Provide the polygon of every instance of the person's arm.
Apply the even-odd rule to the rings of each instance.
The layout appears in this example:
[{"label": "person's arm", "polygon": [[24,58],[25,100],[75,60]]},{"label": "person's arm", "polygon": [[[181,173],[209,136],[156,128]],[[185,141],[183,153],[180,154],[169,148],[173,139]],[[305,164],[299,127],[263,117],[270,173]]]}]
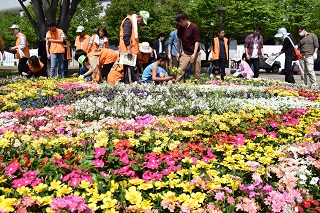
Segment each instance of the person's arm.
[{"label": "person's arm", "polygon": [[46,40],[46,50],[48,60],[50,57],[50,48],[49,44],[50,46],[49,38],[47,35]]},{"label": "person's arm", "polygon": [[129,56],[132,55],[131,44],[130,39],[131,41],[132,28],[132,24],[130,20],[130,19],[127,18],[124,22],[123,25],[124,30],[123,39],[126,46],[127,50]]},{"label": "person's arm", "polygon": [[177,45],[177,56],[176,56],[178,61],[180,61],[180,56],[181,44],[181,40],[182,39],[178,38]]},{"label": "person's arm", "polygon": [[244,46],[246,58],[248,60],[250,60],[250,57],[248,51],[248,47],[250,44],[250,36],[247,36],[245,40],[245,45]]},{"label": "person's arm", "polygon": [[194,62],[194,61],[196,57],[197,52],[198,54],[200,39],[200,34],[199,29],[197,26],[195,29],[194,27],[193,34],[194,40],[196,41],[194,47],[194,51],[190,58],[190,62]]},{"label": "person's arm", "polygon": [[61,43],[63,44],[64,40],[66,40],[66,37],[63,31],[61,29],[61,35],[59,39],[51,39],[47,40],[50,42]]},{"label": "person's arm", "polygon": [[264,60],[264,53],[263,42],[263,38],[260,34],[261,39],[260,37],[261,41],[261,53],[263,58],[260,60]]},{"label": "person's arm", "polygon": [[319,46],[319,42],[317,37],[314,33],[314,38],[313,36],[314,42],[314,48],[315,46],[314,51],[314,55],[313,56],[315,61],[317,58],[317,54]]},{"label": "person's arm", "polygon": [[163,78],[161,78],[157,77],[157,66],[152,66],[152,80],[158,82],[162,82],[171,80],[175,77],[171,76],[167,76]]},{"label": "person's arm", "polygon": [[173,37],[172,33],[170,33],[168,41],[168,57],[170,61],[172,61],[171,48],[173,41]]}]

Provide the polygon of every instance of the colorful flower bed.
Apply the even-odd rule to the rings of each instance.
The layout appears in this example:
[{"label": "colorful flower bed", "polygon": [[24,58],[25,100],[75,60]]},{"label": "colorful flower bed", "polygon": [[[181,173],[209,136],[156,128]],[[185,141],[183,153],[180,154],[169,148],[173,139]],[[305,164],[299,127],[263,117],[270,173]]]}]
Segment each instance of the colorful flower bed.
[{"label": "colorful flower bed", "polygon": [[114,85],[86,83],[75,79],[61,80],[50,79],[29,81],[2,81],[0,89],[0,195],[0,212],[181,212],[185,213],[194,212],[315,212],[319,211],[320,131],[320,107],[318,91],[277,82],[262,80],[247,81],[236,79],[228,79],[224,82],[215,81],[199,86],[174,84],[156,85]]}]

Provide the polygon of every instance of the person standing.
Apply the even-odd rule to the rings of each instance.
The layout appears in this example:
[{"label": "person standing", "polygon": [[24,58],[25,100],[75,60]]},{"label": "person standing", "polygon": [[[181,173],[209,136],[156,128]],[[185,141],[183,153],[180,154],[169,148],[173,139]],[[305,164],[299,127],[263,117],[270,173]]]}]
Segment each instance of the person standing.
[{"label": "person standing", "polygon": [[95,51],[99,51],[103,48],[108,48],[108,45],[107,32],[106,28],[102,26],[101,26],[99,27],[98,28],[96,34],[91,37],[89,43],[88,51],[90,52]]},{"label": "person standing", "polygon": [[89,52],[89,48],[90,36],[86,34],[84,30],[85,30],[83,26],[78,26],[76,31],[78,35],[77,36],[75,40],[75,45],[74,43],[76,50],[77,50],[81,49],[88,53]]},{"label": "person standing", "polygon": [[170,33],[168,41],[168,56],[170,65],[174,67],[178,67],[179,65],[179,60],[178,62],[176,55],[177,57],[177,41],[178,43],[177,29],[179,25],[177,23],[176,28],[176,29]]},{"label": "person standing", "polygon": [[278,54],[278,55],[282,55],[280,54],[285,53],[285,81],[289,83],[295,83],[295,80],[293,76],[292,67],[292,63],[294,59],[295,55],[294,48],[294,40],[291,34],[287,32],[288,31],[284,28],[280,28],[275,36],[275,37],[279,37],[282,38],[283,42],[283,46],[281,50]]},{"label": "person standing", "polygon": [[[128,54],[128,58],[132,58],[132,55],[137,55],[139,51],[139,43],[138,26],[142,26],[143,24],[147,25],[147,20],[148,20],[150,16],[149,12],[145,11],[140,11],[138,14],[128,15],[127,16],[122,22],[120,26],[119,43],[119,51],[120,55],[126,53]],[[125,65],[124,63],[124,79],[125,83],[131,83],[131,82],[136,80],[135,71],[135,67],[133,66]],[[139,63],[136,63],[136,67],[137,65]]]},{"label": "person standing", "polygon": [[51,78],[55,76],[55,69],[57,65],[57,60],[58,62],[58,75],[65,79],[66,75],[65,77],[64,64],[64,54],[65,52],[64,41],[66,38],[64,32],[60,29],[56,27],[56,23],[55,22],[51,22],[47,24],[47,26],[49,30],[46,35],[46,42],[47,40],[46,46],[47,56],[50,61],[50,70],[49,77],[52,77]]},{"label": "person standing", "polygon": [[299,62],[301,67],[301,78],[304,82],[305,85],[307,85],[307,75],[309,75],[310,81],[312,85],[312,87],[316,87],[317,85],[316,77],[314,69],[314,62],[317,58],[317,54],[319,46],[318,40],[317,36],[313,33],[310,33],[306,31],[306,27],[304,26],[300,26],[299,29],[299,34],[301,38],[298,45],[298,49],[299,49],[303,57]]},{"label": "person standing", "polygon": [[155,40],[153,45],[154,49],[154,51],[153,49],[154,53],[155,59],[157,59],[157,56],[161,53],[165,52],[164,45],[163,41],[165,37],[164,33],[160,33],[157,40]]},{"label": "person standing", "polygon": [[[225,33],[223,29],[219,29],[218,34],[218,36],[213,39],[212,52],[212,59],[215,61],[217,61],[217,64],[219,68],[221,79],[222,80],[224,80],[224,78],[226,75],[225,69],[227,61],[228,61],[228,53],[229,51],[228,40],[229,39],[225,38]],[[212,74],[210,72],[210,78]]]},{"label": "person standing", "polygon": [[11,51],[16,51],[16,56],[19,61],[18,67],[19,75],[22,75],[23,69],[27,62],[30,57],[30,54],[28,46],[28,42],[26,36],[20,32],[20,30],[19,25],[15,24],[14,24],[10,27],[12,30],[12,32],[16,38],[16,42],[15,46],[10,48]]},{"label": "person standing", "polygon": [[0,48],[2,60],[5,60],[4,46],[4,42],[1,35],[0,36]]},{"label": "person standing", "polygon": [[[177,60],[180,61],[180,66],[181,74],[177,76],[176,82],[182,80],[187,69],[191,62],[192,67],[195,77],[195,84],[200,83],[200,70],[201,66],[200,47],[200,34],[198,26],[188,20],[188,15],[184,12],[179,12],[176,16],[176,20],[179,25],[177,32],[178,39],[177,46]],[[181,44],[183,50],[180,55],[180,50]]]},{"label": "person standing", "polygon": [[263,38],[260,34],[261,30],[262,29],[260,25],[255,25],[253,29],[253,33],[247,36],[245,40],[245,43],[244,48],[245,46],[246,59],[251,67],[252,65],[253,67],[254,74],[254,78],[259,78],[259,63],[264,60]]}]

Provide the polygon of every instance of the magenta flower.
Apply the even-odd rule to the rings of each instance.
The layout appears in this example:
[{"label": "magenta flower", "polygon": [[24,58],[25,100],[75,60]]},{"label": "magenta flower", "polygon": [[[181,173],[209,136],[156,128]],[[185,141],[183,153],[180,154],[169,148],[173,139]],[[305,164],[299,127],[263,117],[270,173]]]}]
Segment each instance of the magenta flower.
[{"label": "magenta flower", "polygon": [[277,128],[278,127],[278,123],[274,122],[271,122],[270,125],[272,128]]},{"label": "magenta flower", "polygon": [[94,152],[95,156],[96,159],[100,157],[101,156],[103,156],[106,152],[107,151],[103,148],[96,148]]},{"label": "magenta flower", "polygon": [[104,166],[104,162],[101,160],[97,159],[95,160],[91,163],[95,166],[94,167],[98,168],[102,168]]},{"label": "magenta flower", "polygon": [[18,164],[12,163],[14,164],[9,164],[5,169],[5,174],[8,176],[12,176],[19,168],[20,170],[20,166]]}]

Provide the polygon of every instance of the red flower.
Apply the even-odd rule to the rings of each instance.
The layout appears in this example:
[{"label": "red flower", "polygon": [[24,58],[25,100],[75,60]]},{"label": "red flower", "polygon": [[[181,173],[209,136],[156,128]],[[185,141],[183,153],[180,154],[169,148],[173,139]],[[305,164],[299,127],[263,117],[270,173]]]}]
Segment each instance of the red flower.
[{"label": "red flower", "polygon": [[302,205],[303,203],[304,207],[309,208],[311,207],[311,203],[305,200],[303,200]]},{"label": "red flower", "polygon": [[296,206],[296,207],[298,210],[298,212],[304,212],[304,211],[303,207],[299,206]]}]

